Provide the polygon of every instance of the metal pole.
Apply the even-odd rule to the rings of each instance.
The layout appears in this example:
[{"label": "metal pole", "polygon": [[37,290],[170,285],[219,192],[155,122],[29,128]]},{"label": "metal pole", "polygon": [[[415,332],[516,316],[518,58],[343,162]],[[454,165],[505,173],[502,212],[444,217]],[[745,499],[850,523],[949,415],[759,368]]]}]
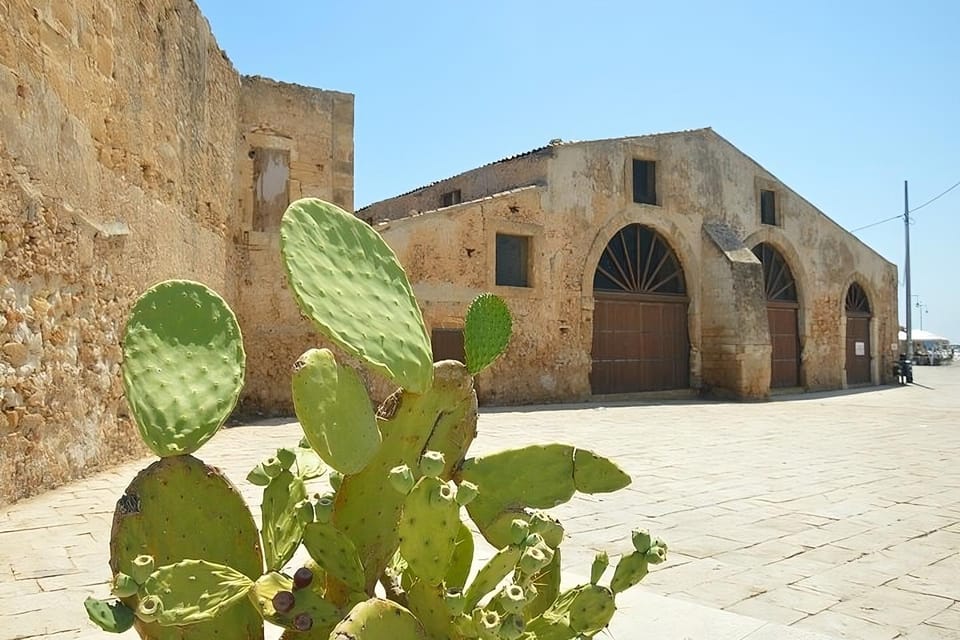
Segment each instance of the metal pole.
[{"label": "metal pole", "polygon": [[909,211],[908,198],[908,184],[906,180],[904,182],[904,211],[905,233],[905,266],[904,270],[906,287],[906,356],[908,360],[912,360],[913,353],[912,336],[912,310],[911,305],[912,301],[911,288],[910,263]]}]

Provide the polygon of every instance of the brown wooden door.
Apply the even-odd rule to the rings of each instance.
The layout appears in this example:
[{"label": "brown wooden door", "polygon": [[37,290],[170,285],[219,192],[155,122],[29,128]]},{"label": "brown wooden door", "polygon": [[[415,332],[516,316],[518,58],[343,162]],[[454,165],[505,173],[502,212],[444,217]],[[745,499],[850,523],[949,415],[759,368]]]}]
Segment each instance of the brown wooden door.
[{"label": "brown wooden door", "polygon": [[870,360],[871,350],[869,332],[870,316],[858,315],[847,315],[846,345],[846,369],[848,385],[871,383]]},{"label": "brown wooden door", "polygon": [[781,388],[799,386],[799,376],[800,346],[798,332],[798,309],[796,305],[792,305],[768,303],[767,308],[772,350],[771,357],[771,387]]},{"label": "brown wooden door", "polygon": [[687,303],[685,298],[664,300],[630,294],[599,292],[595,294],[594,333],[592,356],[591,385],[593,394],[608,394],[685,388],[689,386],[689,347],[687,325]]}]

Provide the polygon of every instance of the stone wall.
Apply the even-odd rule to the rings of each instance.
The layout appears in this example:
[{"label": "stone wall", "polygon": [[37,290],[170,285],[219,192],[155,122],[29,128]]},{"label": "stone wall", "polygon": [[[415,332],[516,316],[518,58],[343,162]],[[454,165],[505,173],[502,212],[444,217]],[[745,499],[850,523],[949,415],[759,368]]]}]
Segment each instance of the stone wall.
[{"label": "stone wall", "polygon": [[[204,18],[190,0],[144,0],[137,2],[8,0],[0,13],[0,361],[0,503],[29,495],[145,452],[128,417],[119,376],[120,341],[125,315],[138,293],[158,280],[177,277],[199,280],[217,290],[243,315],[240,273],[249,273],[250,256],[244,233],[251,225],[238,182],[257,123],[282,122],[292,111],[280,108],[294,98],[308,103],[293,109],[303,130],[317,122],[352,121],[352,101],[305,89],[297,91],[257,79],[243,81],[217,45]],[[329,171],[329,180],[303,180],[294,193],[324,193],[350,204],[353,180],[345,178],[353,151],[340,134],[309,158]],[[278,260],[266,269],[278,271]]]}]

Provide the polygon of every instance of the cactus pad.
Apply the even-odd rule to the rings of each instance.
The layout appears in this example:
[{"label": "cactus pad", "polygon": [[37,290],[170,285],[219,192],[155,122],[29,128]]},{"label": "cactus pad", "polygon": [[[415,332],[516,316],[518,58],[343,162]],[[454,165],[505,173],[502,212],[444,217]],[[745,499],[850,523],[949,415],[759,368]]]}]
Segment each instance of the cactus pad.
[{"label": "cactus pad", "polygon": [[263,525],[262,535],[264,556],[268,570],[280,570],[293,555],[300,543],[304,528],[312,516],[308,519],[300,505],[308,496],[302,479],[293,475],[290,471],[284,470],[270,481],[263,493],[262,511]]},{"label": "cactus pad", "polygon": [[286,211],[281,222],[281,249],[290,287],[304,313],[313,321],[320,331],[347,352],[363,360],[373,369],[408,390],[419,393],[429,388],[432,371],[432,349],[422,316],[405,273],[394,253],[370,226],[334,205],[312,197],[293,202]]},{"label": "cactus pad", "polygon": [[113,633],[122,633],[132,627],[134,623],[134,611],[121,602],[117,601],[102,601],[88,596],[84,603],[88,616],[95,624],[105,631]]},{"label": "cactus pad", "polygon": [[329,640],[427,640],[426,632],[409,610],[391,601],[377,598],[372,598],[356,605],[344,619],[333,630]]},{"label": "cactus pad", "polygon": [[[185,559],[199,558],[232,567],[252,580],[262,574],[262,560],[258,531],[251,515],[236,488],[217,470],[189,455],[161,458],[139,473],[127,488],[115,511],[110,543],[112,572],[135,573],[131,564],[138,555],[152,555],[158,567],[175,563]],[[205,640],[214,637],[241,637],[246,640],[262,637],[262,621],[252,605],[241,603],[226,610],[215,620],[177,629],[137,620],[135,624],[142,637],[158,640]],[[138,598],[134,596],[122,599],[131,610],[137,607]]]},{"label": "cactus pad", "polygon": [[464,332],[466,365],[471,374],[475,375],[488,366],[507,349],[512,332],[512,318],[506,303],[498,296],[489,293],[481,295],[474,299],[469,308],[465,319]]},{"label": "cactus pad", "polygon": [[434,477],[424,476],[418,482],[411,493],[405,497],[402,515],[399,522],[399,550],[414,574],[429,585],[437,585],[442,582],[450,566],[460,526],[459,507],[449,486]]},{"label": "cactus pad", "polygon": [[306,526],[303,536],[303,542],[309,554],[328,575],[342,582],[351,590],[360,592],[364,591],[364,571],[354,543],[339,530],[329,523],[314,522]]},{"label": "cactus pad", "polygon": [[461,437],[455,451],[449,445],[445,452],[448,465],[461,458],[472,438],[476,417],[476,396],[471,377],[462,364],[450,360],[435,364],[434,384],[427,393],[394,395],[381,409],[380,424],[383,442],[375,457],[360,473],[345,476],[336,496],[333,523],[354,541],[366,574],[365,588],[369,593],[398,548],[399,540],[396,525],[400,517],[405,496],[390,487],[389,473],[394,467],[404,464],[414,468],[430,437],[430,431],[424,425],[432,427],[434,435],[442,433],[469,433],[471,437]]},{"label": "cactus pad", "polygon": [[188,625],[211,620],[245,596],[254,583],[250,578],[230,567],[199,560],[184,560],[177,563],[160,567],[141,585],[140,594],[141,601],[150,595],[158,598],[162,603],[155,622],[163,626]]},{"label": "cactus pad", "polygon": [[332,352],[327,349],[311,349],[301,355],[294,366],[292,393],[295,410],[307,440],[311,446],[328,465],[344,474],[356,473],[364,468],[377,451],[382,441],[373,408],[363,382],[352,368],[338,364]]},{"label": "cactus pad", "polygon": [[[295,591],[292,579],[277,572],[269,572],[260,577],[248,593],[249,598],[260,612],[263,618],[273,624],[289,629],[294,629],[294,621],[298,615],[308,614],[312,620],[311,637],[321,637],[325,640],[334,626],[343,617],[344,613],[322,598],[322,593],[313,585]],[[294,602],[292,606],[287,612],[278,612],[274,605],[274,598],[278,592],[292,593]]]},{"label": "cactus pad", "polygon": [[127,399],[142,438],[154,453],[161,457],[193,453],[213,435],[233,410],[243,384],[245,358],[240,330],[235,316],[223,299],[202,284],[188,281],[167,281],[155,285],[138,299],[127,322],[123,340],[122,376]]}]

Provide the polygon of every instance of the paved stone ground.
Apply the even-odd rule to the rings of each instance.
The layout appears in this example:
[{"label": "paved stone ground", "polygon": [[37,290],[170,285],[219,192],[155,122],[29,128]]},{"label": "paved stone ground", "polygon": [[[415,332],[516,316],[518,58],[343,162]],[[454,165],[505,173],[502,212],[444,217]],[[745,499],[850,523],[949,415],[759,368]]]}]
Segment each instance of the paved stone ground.
[{"label": "paved stone ground", "polygon": [[[628,550],[630,527],[646,526],[670,542],[670,559],[620,602],[625,615],[610,629],[615,640],[638,637],[716,640],[834,638],[927,640],[960,638],[960,366],[917,369],[918,386],[829,394],[803,394],[755,404],[680,402],[603,406],[590,404],[482,411],[478,453],[526,443],[563,440],[615,458],[634,478],[634,485],[614,495],[581,497],[556,510],[567,526],[565,563],[572,575],[588,573],[594,549]],[[141,460],[0,510],[0,640],[37,637],[86,639],[104,637],[86,622],[81,603],[86,595],[106,596],[109,574],[106,559],[111,514],[117,495],[145,462]],[[249,502],[258,503],[259,491],[241,480],[266,450],[298,440],[296,424],[231,427],[201,449],[202,457],[239,483]]]}]

